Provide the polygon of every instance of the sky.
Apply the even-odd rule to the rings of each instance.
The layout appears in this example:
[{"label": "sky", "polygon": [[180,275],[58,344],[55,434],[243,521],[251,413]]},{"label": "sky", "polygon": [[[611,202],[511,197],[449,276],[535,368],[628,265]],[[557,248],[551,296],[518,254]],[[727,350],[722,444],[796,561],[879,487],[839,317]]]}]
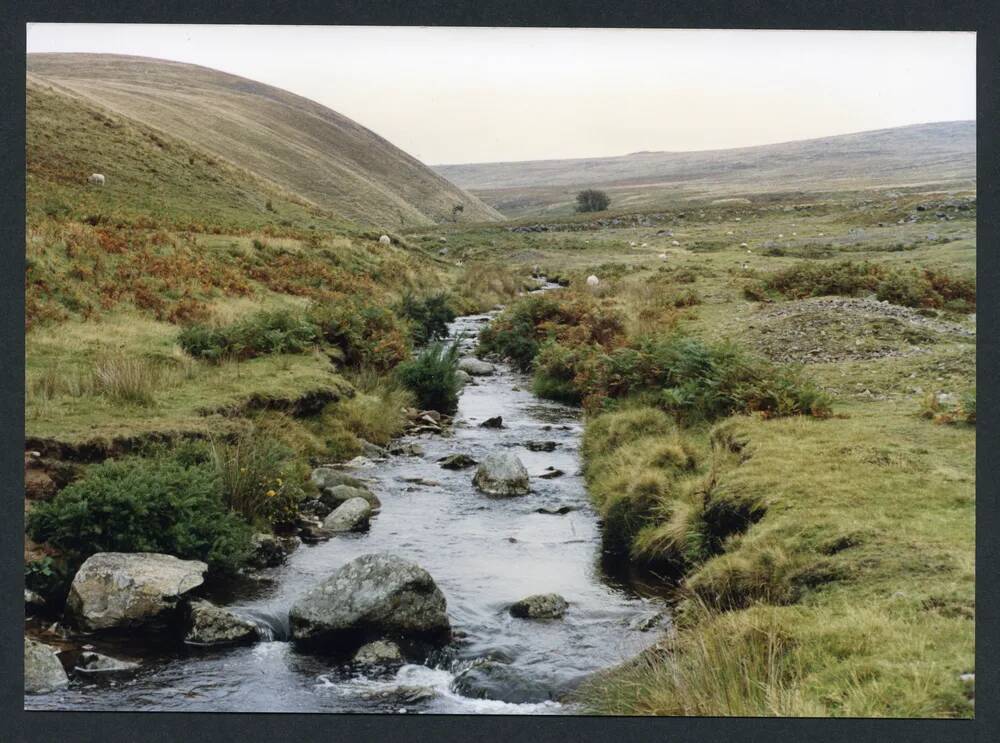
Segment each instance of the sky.
[{"label": "sky", "polygon": [[426,163],[435,164],[609,156],[647,150],[687,151],[766,144],[919,123],[975,118],[975,33],[911,32],[400,27],[27,24],[27,52],[95,52],[139,55],[199,64],[283,88],[319,102],[359,122]]}]

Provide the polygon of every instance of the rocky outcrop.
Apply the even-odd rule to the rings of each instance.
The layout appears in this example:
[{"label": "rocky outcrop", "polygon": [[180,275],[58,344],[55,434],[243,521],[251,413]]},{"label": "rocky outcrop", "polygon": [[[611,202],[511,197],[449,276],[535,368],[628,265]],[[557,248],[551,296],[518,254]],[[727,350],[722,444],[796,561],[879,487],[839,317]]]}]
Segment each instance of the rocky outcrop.
[{"label": "rocky outcrop", "polygon": [[368,528],[372,510],[368,501],[361,497],[353,497],[344,502],[328,515],[323,521],[323,529],[332,533],[340,533],[356,531],[361,531]]},{"label": "rocky outcrop", "polygon": [[190,602],[188,628],[184,639],[187,644],[213,646],[255,642],[258,638],[256,624],[229,611],[202,599]]},{"label": "rocky outcrop", "polygon": [[259,533],[252,537],[253,552],[250,559],[250,564],[257,568],[274,567],[280,565],[286,560],[288,555],[298,547],[300,542],[296,537],[281,538],[271,534]]},{"label": "rocky outcrop", "polygon": [[24,637],[24,691],[28,694],[51,692],[67,685],[69,680],[67,675],[56,653],[49,645]]},{"label": "rocky outcrop", "polygon": [[479,466],[473,478],[473,484],[481,491],[490,495],[509,496],[522,495],[529,492],[529,475],[520,459],[510,453],[495,453],[488,456]]},{"label": "rocky outcrop", "polygon": [[374,639],[390,638],[395,639],[418,638],[435,640],[446,639],[450,632],[445,599],[429,573],[414,563],[390,554],[379,553],[360,556],[343,566],[327,579],[297,599],[292,606],[289,615],[293,640],[299,644],[334,652],[348,650]]},{"label": "rocky outcrop", "polygon": [[514,603],[509,610],[510,614],[515,617],[533,619],[548,619],[561,618],[565,613],[568,607],[566,600],[560,595],[553,593],[529,596]]},{"label": "rocky outcrop", "polygon": [[68,613],[80,628],[88,631],[121,628],[131,628],[161,623],[170,618],[185,594],[202,584],[207,565],[202,561],[182,560],[169,555],[156,553],[98,553],[87,559],[80,568],[73,579],[66,605]]}]

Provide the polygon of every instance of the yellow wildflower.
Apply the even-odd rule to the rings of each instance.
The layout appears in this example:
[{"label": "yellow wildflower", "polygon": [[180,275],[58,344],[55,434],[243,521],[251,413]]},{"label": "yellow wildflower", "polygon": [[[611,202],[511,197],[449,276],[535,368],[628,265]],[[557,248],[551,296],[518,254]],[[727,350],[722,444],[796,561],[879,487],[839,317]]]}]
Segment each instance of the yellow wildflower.
[{"label": "yellow wildflower", "polygon": [[268,490],[266,494],[267,497],[272,497],[276,496],[276,492],[272,489],[273,490]]}]

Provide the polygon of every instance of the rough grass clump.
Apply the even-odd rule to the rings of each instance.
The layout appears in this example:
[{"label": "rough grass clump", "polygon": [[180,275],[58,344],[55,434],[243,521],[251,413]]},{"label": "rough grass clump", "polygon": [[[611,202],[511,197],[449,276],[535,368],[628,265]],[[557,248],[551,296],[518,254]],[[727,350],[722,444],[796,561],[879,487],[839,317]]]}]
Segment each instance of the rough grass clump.
[{"label": "rough grass clump", "polygon": [[217,475],[222,499],[228,508],[242,515],[248,523],[274,526],[292,523],[298,512],[298,505],[304,496],[305,475],[299,462],[295,460],[293,451],[282,442],[274,426],[255,427],[236,436],[231,442],[215,441],[211,443],[211,463]]},{"label": "rough grass clump", "polygon": [[830,295],[853,296],[874,292],[879,300],[915,308],[948,309],[959,312],[970,312],[976,309],[976,287],[974,278],[954,275],[944,271],[927,269],[921,271],[893,269],[883,264],[868,262],[841,261],[832,263],[805,262],[771,274],[761,281],[747,285],[744,289],[745,297],[759,301],[772,292],[791,299]]},{"label": "rough grass clump", "polygon": [[457,344],[445,345],[437,342],[428,347],[415,358],[400,365],[397,369],[397,377],[404,386],[413,392],[420,407],[452,415],[457,408],[460,384],[456,375],[459,351]]},{"label": "rough grass clump", "polygon": [[964,393],[953,403],[946,402],[937,393],[931,392],[924,396],[919,409],[919,415],[936,423],[943,424],[958,424],[963,423],[971,425],[976,425],[976,390],[972,389]]},{"label": "rough grass clump", "polygon": [[250,549],[251,528],[244,519],[227,508],[221,495],[219,479],[214,468],[206,464],[192,464],[172,455],[150,458],[135,457],[93,465],[83,478],[67,486],[50,501],[37,504],[28,516],[27,532],[34,541],[47,544],[68,555],[77,564],[97,552],[161,552],[187,559],[204,560],[214,569],[235,570],[243,564]]},{"label": "rough grass clump", "polygon": [[283,309],[271,311],[260,311],[232,324],[215,327],[203,324],[193,324],[183,329],[178,336],[178,344],[192,356],[217,362],[228,359],[243,360],[269,354],[300,353],[315,345],[319,338],[319,326],[300,312],[292,310]]},{"label": "rough grass clump", "polygon": [[435,340],[444,339],[448,333],[448,324],[454,320],[456,315],[450,304],[450,296],[444,292],[420,297],[416,296],[410,293],[405,294],[397,311],[399,315],[409,321],[411,326],[411,337],[416,345],[421,346]]},{"label": "rough grass clump", "polygon": [[115,354],[98,357],[93,369],[93,390],[99,394],[103,394],[113,401],[143,405],[153,404],[155,393],[159,387],[163,378],[162,368],[156,362],[140,357],[121,354]]}]

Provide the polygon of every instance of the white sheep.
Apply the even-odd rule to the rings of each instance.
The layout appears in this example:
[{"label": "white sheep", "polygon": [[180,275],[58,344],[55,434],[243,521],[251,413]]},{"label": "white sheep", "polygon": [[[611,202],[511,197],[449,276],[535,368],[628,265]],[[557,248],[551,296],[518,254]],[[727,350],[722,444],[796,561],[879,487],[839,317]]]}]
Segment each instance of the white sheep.
[{"label": "white sheep", "polygon": [[599,284],[599,280],[597,276],[593,275],[589,275],[586,280],[587,285],[591,287],[595,287]]},{"label": "white sheep", "polygon": [[781,233],[780,233],[776,236],[780,239],[781,238],[783,238],[783,234]]},{"label": "white sheep", "polygon": [[673,242],[672,240],[672,245],[675,246],[679,246],[680,244],[678,241],[674,240]]},{"label": "white sheep", "polygon": [[648,247],[648,243],[643,243],[642,242],[641,247],[644,247],[642,248]]},{"label": "white sheep", "polygon": [[668,255],[665,253],[661,253],[659,256],[660,259],[664,261],[668,260]]},{"label": "white sheep", "polygon": [[385,245],[391,245],[392,242],[390,237],[384,234],[379,237],[379,243]]},{"label": "white sheep", "polygon": [[727,231],[726,235],[729,236],[735,235],[734,234],[734,232],[730,230],[731,231]]},{"label": "white sheep", "polygon": [[634,248],[635,247],[637,246],[637,243],[633,241],[629,241],[629,246]]},{"label": "white sheep", "polygon": [[748,243],[744,242],[742,242],[739,247],[743,248],[747,248],[748,247]]},{"label": "white sheep", "polygon": [[105,186],[105,175],[97,173],[93,173],[88,177],[88,182],[92,185]]}]

